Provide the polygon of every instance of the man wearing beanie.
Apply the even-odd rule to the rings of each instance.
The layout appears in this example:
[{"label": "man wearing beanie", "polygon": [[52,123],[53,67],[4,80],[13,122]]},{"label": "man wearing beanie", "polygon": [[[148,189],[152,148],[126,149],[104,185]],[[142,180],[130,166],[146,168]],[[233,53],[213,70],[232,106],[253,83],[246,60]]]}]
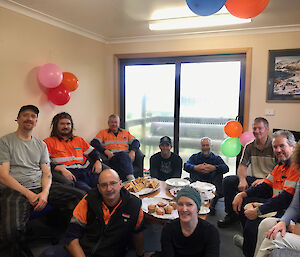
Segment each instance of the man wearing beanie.
[{"label": "man wearing beanie", "polygon": [[176,198],[179,217],[166,225],[163,229],[161,239],[162,251],[160,256],[177,257],[177,256],[186,257],[202,256],[219,257],[220,240],[218,231],[213,225],[197,216],[201,206],[201,202],[200,193],[195,189],[191,187],[185,187],[179,191]]}]

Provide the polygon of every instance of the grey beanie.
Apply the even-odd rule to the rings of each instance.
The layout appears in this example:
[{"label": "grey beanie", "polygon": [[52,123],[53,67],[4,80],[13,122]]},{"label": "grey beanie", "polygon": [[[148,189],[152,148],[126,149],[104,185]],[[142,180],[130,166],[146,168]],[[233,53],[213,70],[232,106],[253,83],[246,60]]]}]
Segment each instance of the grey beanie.
[{"label": "grey beanie", "polygon": [[187,197],[191,199],[196,203],[198,211],[199,212],[201,205],[201,199],[199,191],[198,191],[194,188],[189,186],[185,186],[187,187],[184,187],[177,193],[176,202],[178,202],[178,199],[183,196]]}]

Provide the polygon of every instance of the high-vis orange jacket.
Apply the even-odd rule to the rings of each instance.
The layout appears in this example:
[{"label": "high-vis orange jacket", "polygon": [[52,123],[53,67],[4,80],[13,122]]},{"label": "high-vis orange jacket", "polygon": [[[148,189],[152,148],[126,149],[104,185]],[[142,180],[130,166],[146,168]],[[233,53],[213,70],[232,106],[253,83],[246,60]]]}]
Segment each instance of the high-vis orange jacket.
[{"label": "high-vis orange jacket", "polygon": [[47,145],[51,161],[54,164],[63,166],[67,168],[85,168],[90,164],[86,157],[95,149],[87,143],[83,138],[76,136],[71,139],[67,140],[60,140],[56,137],[50,137],[43,140]]}]

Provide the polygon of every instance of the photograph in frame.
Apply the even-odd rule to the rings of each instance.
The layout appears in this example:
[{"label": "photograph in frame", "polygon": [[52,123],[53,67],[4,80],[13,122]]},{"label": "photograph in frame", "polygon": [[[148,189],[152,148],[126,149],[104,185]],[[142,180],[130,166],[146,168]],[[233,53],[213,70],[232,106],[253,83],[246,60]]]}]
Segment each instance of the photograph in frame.
[{"label": "photograph in frame", "polygon": [[288,49],[284,50],[269,50],[269,67],[268,76],[267,97],[267,101],[286,102],[291,102],[300,101],[300,49]]}]

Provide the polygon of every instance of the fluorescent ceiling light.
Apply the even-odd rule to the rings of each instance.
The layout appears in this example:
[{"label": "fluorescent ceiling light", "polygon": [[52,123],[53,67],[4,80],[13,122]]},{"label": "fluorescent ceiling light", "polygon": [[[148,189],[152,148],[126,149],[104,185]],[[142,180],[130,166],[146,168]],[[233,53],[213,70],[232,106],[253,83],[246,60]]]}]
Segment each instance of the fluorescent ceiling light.
[{"label": "fluorescent ceiling light", "polygon": [[149,29],[152,30],[166,30],[179,29],[198,28],[207,27],[220,26],[238,24],[247,23],[251,22],[251,19],[241,19],[231,15],[232,14],[214,14],[216,15],[206,16],[198,16],[178,18],[164,19],[151,21],[149,24]]}]

